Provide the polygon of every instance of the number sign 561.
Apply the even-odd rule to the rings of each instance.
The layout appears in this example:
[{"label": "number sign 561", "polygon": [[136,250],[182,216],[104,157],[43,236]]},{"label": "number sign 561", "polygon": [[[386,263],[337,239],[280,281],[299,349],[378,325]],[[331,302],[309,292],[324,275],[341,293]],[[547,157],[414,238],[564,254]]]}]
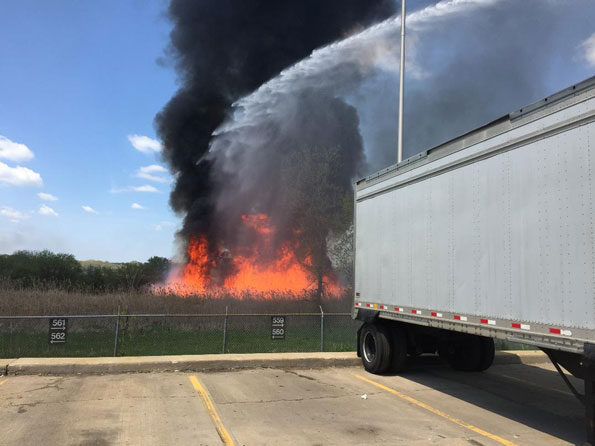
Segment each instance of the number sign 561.
[{"label": "number sign 561", "polygon": [[49,344],[65,344],[67,339],[67,318],[51,318],[49,321]]}]

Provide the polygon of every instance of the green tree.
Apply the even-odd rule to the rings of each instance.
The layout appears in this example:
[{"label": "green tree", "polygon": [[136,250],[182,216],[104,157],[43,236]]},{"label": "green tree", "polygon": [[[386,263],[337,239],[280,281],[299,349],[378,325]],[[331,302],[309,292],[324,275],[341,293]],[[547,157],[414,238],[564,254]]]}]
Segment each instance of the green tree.
[{"label": "green tree", "polygon": [[162,282],[166,279],[170,269],[170,263],[169,259],[162,257],[156,256],[152,256],[145,264],[145,272],[148,283],[158,283]]},{"label": "green tree", "polygon": [[118,271],[123,279],[126,288],[130,290],[135,290],[139,288],[146,283],[145,279],[144,270],[144,266],[142,263],[133,261],[128,263],[123,264],[118,270]]},{"label": "green tree", "polygon": [[3,255],[0,261],[0,275],[10,280],[23,286],[28,287],[38,284],[66,287],[74,286],[81,278],[82,269],[78,261],[72,255],[60,253],[56,254],[46,250],[38,252],[28,251],[18,251],[10,255]]}]

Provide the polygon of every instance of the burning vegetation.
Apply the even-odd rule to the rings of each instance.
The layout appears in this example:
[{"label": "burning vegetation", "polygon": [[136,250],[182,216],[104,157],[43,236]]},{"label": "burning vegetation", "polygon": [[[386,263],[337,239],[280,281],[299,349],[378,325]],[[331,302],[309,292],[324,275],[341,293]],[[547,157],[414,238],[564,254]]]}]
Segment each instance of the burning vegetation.
[{"label": "burning vegetation", "polygon": [[[341,177],[333,175],[334,167],[340,162],[341,150],[337,148],[324,149],[313,146],[294,151],[281,162],[278,169],[279,179],[275,186],[275,203],[272,214],[258,213],[240,214],[236,219],[233,212],[243,209],[235,200],[232,208],[225,208],[225,213],[234,223],[220,240],[218,245],[203,234],[190,237],[187,246],[187,265],[170,279],[170,283],[176,284],[176,292],[186,294],[223,291],[240,295],[246,291],[261,293],[313,291],[319,297],[323,294],[338,296],[343,290],[340,278],[329,257],[327,242],[330,238],[347,230],[351,224],[352,204],[351,188],[348,182],[342,183]],[[298,171],[294,171],[295,165],[302,166]],[[246,200],[249,206],[255,202]]]},{"label": "burning vegetation", "polygon": [[[276,249],[273,244],[275,228],[271,225],[267,215],[263,214],[242,215],[244,230],[252,230],[256,236],[252,245],[240,247],[235,255],[228,250],[210,248],[208,240],[203,236],[190,239],[187,250],[188,262],[181,272],[172,279],[178,292],[197,293],[211,292],[221,290],[238,295],[248,291],[266,295],[273,292],[286,292],[298,294],[305,290],[318,289],[317,279],[310,254],[300,257],[302,250],[287,241]],[[322,275],[322,284],[327,295],[338,296],[342,290],[336,279],[330,275]]]}]

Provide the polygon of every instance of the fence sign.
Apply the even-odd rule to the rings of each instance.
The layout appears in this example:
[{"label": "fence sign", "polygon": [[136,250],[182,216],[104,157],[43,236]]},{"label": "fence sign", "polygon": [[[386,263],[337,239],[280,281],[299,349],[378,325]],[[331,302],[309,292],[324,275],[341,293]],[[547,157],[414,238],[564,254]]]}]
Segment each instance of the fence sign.
[{"label": "fence sign", "polygon": [[285,340],[285,330],[286,316],[271,316],[271,339],[276,340]]},{"label": "fence sign", "polygon": [[49,344],[65,344],[67,339],[67,318],[49,318]]}]

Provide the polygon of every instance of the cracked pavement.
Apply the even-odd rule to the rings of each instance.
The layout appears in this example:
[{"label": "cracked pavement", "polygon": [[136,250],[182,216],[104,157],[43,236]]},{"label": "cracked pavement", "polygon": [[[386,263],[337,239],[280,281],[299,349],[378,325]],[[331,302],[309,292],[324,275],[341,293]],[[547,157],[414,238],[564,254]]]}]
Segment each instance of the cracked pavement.
[{"label": "cracked pavement", "polygon": [[[194,374],[209,393],[223,424],[237,445],[284,444],[300,445],[397,444],[492,445],[498,442],[388,392],[388,388],[490,433],[513,444],[581,444],[583,431],[582,409],[550,366],[514,364],[495,366],[485,373],[460,373],[422,358],[398,376],[376,376],[365,373],[360,367],[301,370],[261,369],[208,373],[145,373],[83,376],[9,376],[0,388],[0,445],[15,445],[41,443],[51,445],[136,445],[191,444],[218,445],[222,443],[211,418],[188,379]],[[373,380],[378,386],[357,378],[356,374]]]}]

